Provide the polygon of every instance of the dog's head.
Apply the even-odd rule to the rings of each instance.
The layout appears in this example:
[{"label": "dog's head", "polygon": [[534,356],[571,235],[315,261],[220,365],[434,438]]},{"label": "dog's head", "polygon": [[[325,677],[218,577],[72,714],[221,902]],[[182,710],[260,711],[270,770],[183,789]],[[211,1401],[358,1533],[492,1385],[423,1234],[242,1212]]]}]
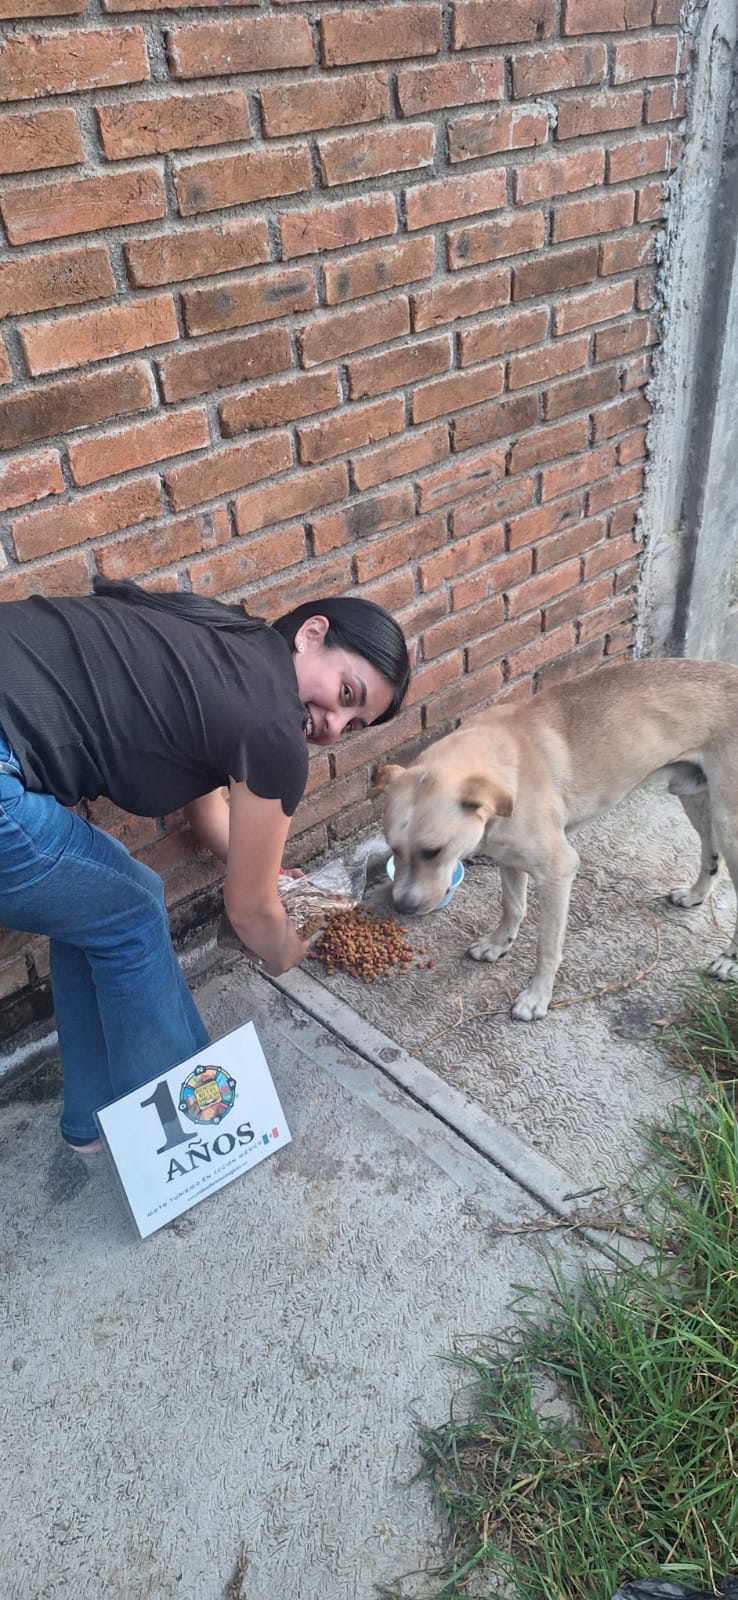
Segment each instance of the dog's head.
[{"label": "dog's head", "polygon": [[512,796],[491,777],[482,773],[461,775],[449,767],[423,765],[422,761],[410,767],[384,766],[375,774],[375,792],[384,792],[384,834],[394,856],[393,902],[402,913],[425,913],[435,908],[448,892],[457,863],[477,850],[493,817],[512,814]]}]

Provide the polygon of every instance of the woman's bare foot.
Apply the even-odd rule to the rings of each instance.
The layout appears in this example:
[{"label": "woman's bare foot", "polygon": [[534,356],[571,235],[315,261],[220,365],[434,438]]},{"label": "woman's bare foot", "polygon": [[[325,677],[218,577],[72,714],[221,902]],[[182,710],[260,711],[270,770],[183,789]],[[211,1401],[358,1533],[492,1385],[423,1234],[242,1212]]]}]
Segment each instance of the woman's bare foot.
[{"label": "woman's bare foot", "polygon": [[82,1155],[91,1155],[101,1151],[104,1147],[104,1141],[100,1137],[88,1143],[74,1145],[70,1147]]}]

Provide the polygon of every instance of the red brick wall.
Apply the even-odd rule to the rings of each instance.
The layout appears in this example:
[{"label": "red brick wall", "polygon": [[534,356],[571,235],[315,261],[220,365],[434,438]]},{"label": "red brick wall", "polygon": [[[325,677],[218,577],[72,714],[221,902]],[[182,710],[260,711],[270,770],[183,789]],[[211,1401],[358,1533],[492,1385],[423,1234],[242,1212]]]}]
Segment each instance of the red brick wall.
[{"label": "red brick wall", "polygon": [[[366,786],[375,755],[445,728],[468,709],[629,650],[638,550],[633,534],[642,481],[654,286],[653,232],[663,214],[665,178],[676,162],[686,60],[677,0],[452,0],[376,5],[173,6],[166,0],[0,0],[7,27],[0,48],[0,214],[6,247],[0,260],[0,511],[0,598],[86,590],[93,572],[246,601],[267,618],[310,595],[357,590],[389,607],[405,626],[418,660],[410,700],[398,723],[313,760],[310,791],[296,818],[294,855],[307,858],[372,817]],[[176,818],[143,824],[90,808],[164,873],[172,906],[218,876]],[[32,980],[43,950],[0,934],[0,998]]]}]

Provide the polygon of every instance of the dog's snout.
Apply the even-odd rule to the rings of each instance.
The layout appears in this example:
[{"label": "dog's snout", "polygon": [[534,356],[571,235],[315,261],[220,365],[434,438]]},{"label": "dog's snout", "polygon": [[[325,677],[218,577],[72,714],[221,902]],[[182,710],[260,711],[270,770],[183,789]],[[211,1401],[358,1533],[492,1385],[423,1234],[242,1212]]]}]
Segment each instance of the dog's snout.
[{"label": "dog's snout", "polygon": [[399,911],[407,915],[416,913],[419,909],[420,901],[418,896],[413,890],[399,890],[395,888],[392,894],[393,903]]},{"label": "dog's snout", "polygon": [[438,903],[440,896],[429,896],[421,887],[411,884],[403,887],[395,885],[392,895],[393,905],[404,915],[424,914],[433,909]]}]

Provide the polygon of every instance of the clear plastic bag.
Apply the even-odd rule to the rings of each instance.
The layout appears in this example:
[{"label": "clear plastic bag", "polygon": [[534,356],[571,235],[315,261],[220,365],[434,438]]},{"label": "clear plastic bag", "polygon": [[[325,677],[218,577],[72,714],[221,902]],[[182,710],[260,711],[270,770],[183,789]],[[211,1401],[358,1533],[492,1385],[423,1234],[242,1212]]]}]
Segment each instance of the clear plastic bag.
[{"label": "clear plastic bag", "polygon": [[[310,874],[297,878],[281,872],[278,881],[278,892],[287,913],[301,935],[306,938],[314,936],[324,927],[329,917],[337,912],[353,909],[362,899],[366,883],[367,867],[365,861],[351,864],[340,858],[327,863]],[[251,959],[256,959],[239,938],[224,910],[217,933],[217,946],[226,949],[239,949]]]},{"label": "clear plastic bag", "polygon": [[288,915],[300,932],[306,932],[306,936],[318,932],[333,913],[352,909],[361,901],[366,883],[366,862],[350,866],[340,858],[317,869],[314,873],[295,879],[280,875],[278,891]]}]

